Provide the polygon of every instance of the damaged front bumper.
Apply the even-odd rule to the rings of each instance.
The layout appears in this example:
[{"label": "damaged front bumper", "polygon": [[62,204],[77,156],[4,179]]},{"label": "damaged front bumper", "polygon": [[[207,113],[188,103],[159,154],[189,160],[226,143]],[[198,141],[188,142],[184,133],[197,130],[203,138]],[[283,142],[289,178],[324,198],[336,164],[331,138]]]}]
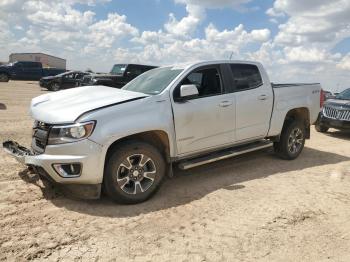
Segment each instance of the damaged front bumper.
[{"label": "damaged front bumper", "polygon": [[[73,195],[85,199],[95,199],[100,197],[103,174],[103,166],[101,162],[102,149],[101,146],[88,139],[74,143],[46,146],[45,153],[37,154],[13,141],[7,141],[3,142],[3,147],[6,152],[12,156],[19,162],[27,165],[33,169],[41,178],[44,178],[52,183],[62,185]],[[66,155],[67,151],[71,155]]]}]

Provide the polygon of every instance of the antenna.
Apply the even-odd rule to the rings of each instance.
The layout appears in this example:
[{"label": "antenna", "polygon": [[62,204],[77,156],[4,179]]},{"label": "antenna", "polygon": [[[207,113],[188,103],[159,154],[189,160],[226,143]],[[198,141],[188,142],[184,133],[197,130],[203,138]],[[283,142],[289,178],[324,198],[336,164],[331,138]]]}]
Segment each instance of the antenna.
[{"label": "antenna", "polygon": [[232,60],[233,52],[232,50],[229,60]]}]

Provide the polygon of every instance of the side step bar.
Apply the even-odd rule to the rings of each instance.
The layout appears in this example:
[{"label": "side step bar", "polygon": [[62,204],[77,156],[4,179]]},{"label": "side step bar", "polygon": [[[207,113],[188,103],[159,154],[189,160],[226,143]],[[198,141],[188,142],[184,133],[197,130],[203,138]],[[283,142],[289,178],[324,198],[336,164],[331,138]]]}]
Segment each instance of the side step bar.
[{"label": "side step bar", "polygon": [[263,140],[265,141],[261,141],[228,149],[210,154],[205,156],[200,157],[187,160],[184,161],[179,163],[179,168],[183,170],[185,170],[202,165],[237,156],[242,154],[258,150],[270,147],[273,143],[271,141]]}]

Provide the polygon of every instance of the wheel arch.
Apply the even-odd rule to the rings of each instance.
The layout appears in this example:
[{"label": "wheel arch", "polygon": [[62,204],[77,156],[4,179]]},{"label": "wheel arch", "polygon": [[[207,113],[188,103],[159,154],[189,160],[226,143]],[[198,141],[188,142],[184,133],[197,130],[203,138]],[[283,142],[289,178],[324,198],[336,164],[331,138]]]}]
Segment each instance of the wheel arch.
[{"label": "wheel arch", "polygon": [[151,144],[152,145],[157,148],[164,157],[166,162],[169,163],[171,162],[170,153],[170,143],[168,134],[165,131],[161,130],[152,130],[150,131],[146,131],[137,133],[120,138],[116,140],[112,143],[109,146],[106,152],[104,162],[106,163],[107,160],[110,155],[119,145],[123,143],[127,143],[127,141],[139,141]]},{"label": "wheel arch", "polygon": [[286,115],[284,120],[283,127],[284,128],[287,123],[291,121],[298,121],[302,122],[305,126],[306,132],[306,138],[309,139],[310,137],[310,113],[308,108],[306,107],[301,107],[299,108],[295,108],[288,111]]}]

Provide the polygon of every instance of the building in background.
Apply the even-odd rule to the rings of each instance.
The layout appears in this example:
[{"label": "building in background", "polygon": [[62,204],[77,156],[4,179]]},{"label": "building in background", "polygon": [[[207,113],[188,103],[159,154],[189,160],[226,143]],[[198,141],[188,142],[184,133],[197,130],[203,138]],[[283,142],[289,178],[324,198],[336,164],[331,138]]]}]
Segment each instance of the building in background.
[{"label": "building in background", "polygon": [[9,57],[9,62],[22,61],[41,62],[43,66],[44,67],[48,67],[62,69],[66,70],[66,60],[61,58],[42,53],[11,53]]}]

